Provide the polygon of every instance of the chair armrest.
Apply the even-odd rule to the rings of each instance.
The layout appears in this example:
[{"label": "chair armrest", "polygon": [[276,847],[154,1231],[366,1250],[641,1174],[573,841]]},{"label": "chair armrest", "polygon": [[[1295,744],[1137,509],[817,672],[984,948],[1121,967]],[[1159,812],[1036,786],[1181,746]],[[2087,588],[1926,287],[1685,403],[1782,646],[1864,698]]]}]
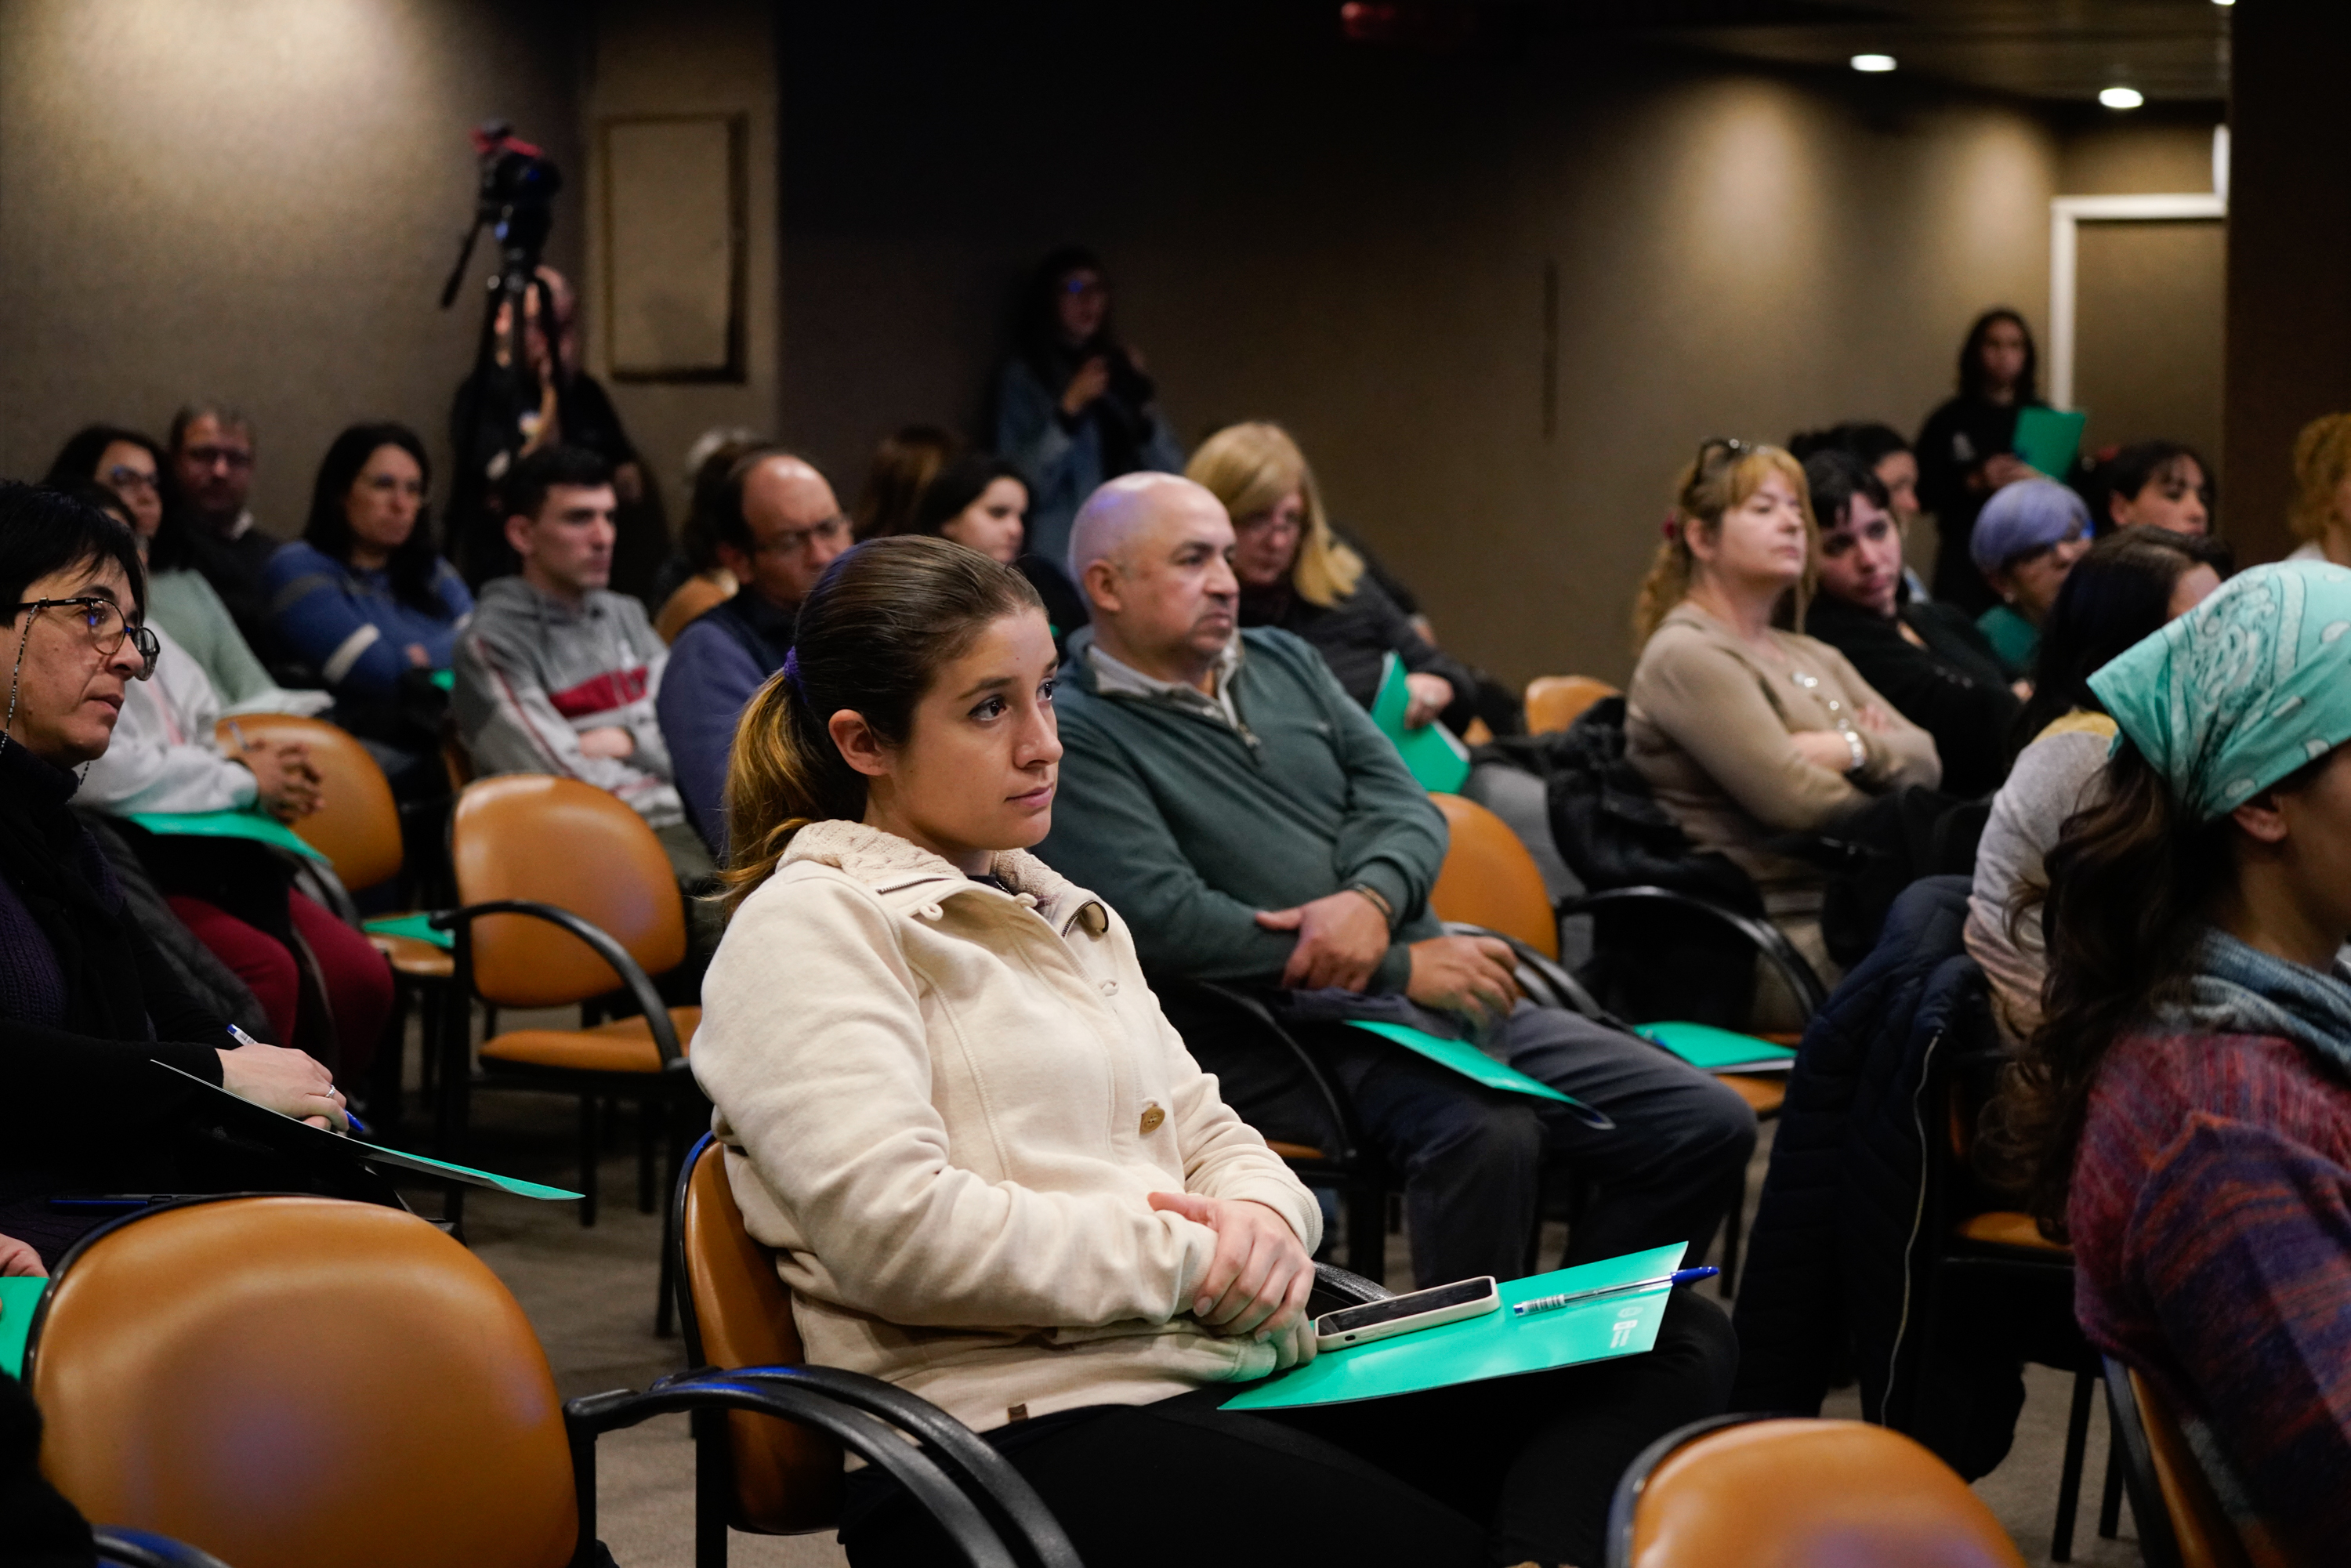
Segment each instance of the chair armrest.
[{"label": "chair armrest", "polygon": [[1247,1015],[1295,1060],[1321,1100],[1343,1146],[1336,1153],[1336,1163],[1351,1166],[1357,1163],[1364,1144],[1350,1104],[1311,1052],[1279,1021],[1262,1001],[1245,991],[1216,982],[1197,981],[1188,982],[1199,991],[1214,997]]},{"label": "chair armrest", "polygon": [[1314,1264],[1316,1279],[1308,1303],[1309,1315],[1318,1316],[1324,1312],[1388,1298],[1394,1293],[1381,1284],[1330,1263],[1318,1262]]},{"label": "chair armrest", "polygon": [[880,1379],[836,1366],[801,1365],[729,1369],[721,1375],[728,1379],[810,1388],[879,1418],[917,1438],[935,1458],[944,1459],[967,1488],[982,1490],[1020,1533],[1040,1568],[1081,1568],[1074,1548],[1030,1484],[991,1446],[933,1402]]},{"label": "chair armrest", "polygon": [[1783,978],[1807,1019],[1825,1003],[1827,991],[1815,972],[1782,931],[1766,921],[1748,916],[1687,894],[1652,884],[1607,890],[1562,901],[1555,911],[1561,919],[1596,913],[1614,905],[1641,903],[1662,904],[1702,915],[1729,928],[1757,948],[1760,956]]},{"label": "chair armrest", "polygon": [[491,915],[512,915],[542,920],[556,925],[582,941],[614,969],[643,1012],[664,1070],[680,1066],[684,1060],[667,1008],[641,966],[615,938],[579,915],[542,902],[523,900],[496,900],[432,914],[428,920],[434,928],[455,931],[461,948],[461,965],[470,977],[470,928],[472,921]]},{"label": "chair armrest", "polygon": [[96,1526],[92,1531],[99,1568],[227,1568],[220,1560],[197,1548],[162,1535],[120,1526]]},{"label": "chair armrest", "polygon": [[[596,1538],[595,1443],[598,1437],[664,1414],[707,1410],[737,1410],[770,1416],[820,1429],[896,1479],[935,1519],[973,1568],[1017,1568],[1016,1559],[972,1498],[947,1475],[931,1451],[905,1441],[894,1427],[852,1402],[806,1381],[718,1373],[678,1375],[641,1392],[625,1389],[572,1399],[563,1406],[579,1490],[580,1538],[573,1568],[588,1568]],[[1076,1568],[1078,1559],[1063,1539],[1064,1557],[1048,1560],[1054,1568]]]}]

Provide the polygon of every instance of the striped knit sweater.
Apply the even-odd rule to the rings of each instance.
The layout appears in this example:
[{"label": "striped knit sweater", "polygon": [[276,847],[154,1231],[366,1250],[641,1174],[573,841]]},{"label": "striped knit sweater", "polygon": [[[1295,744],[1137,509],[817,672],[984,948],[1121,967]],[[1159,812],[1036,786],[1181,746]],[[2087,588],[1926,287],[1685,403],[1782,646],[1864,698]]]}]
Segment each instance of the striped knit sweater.
[{"label": "striped knit sweater", "polygon": [[2093,1092],[2066,1215],[2077,1259],[2076,1314],[2091,1342],[2158,1380],[2203,1430],[2190,1433],[2263,1520],[2323,1562],[2351,1537],[2351,1086],[2294,1041],[2262,1036],[2169,1034],[2130,1037],[2109,1051]]}]

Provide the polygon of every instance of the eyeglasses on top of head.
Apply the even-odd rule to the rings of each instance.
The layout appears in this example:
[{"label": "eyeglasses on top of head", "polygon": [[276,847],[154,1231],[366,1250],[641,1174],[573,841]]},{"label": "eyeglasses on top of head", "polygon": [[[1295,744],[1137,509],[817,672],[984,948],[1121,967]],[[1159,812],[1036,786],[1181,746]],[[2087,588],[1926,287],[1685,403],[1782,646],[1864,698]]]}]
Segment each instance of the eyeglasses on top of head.
[{"label": "eyeglasses on top of head", "polygon": [[111,657],[120,650],[126,639],[140,654],[143,664],[134,678],[143,680],[152,678],[160,652],[160,642],[155,632],[142,624],[131,625],[114,601],[96,594],[70,598],[33,600],[13,605],[9,616],[52,608],[68,608],[78,612],[93,643],[103,655]]}]

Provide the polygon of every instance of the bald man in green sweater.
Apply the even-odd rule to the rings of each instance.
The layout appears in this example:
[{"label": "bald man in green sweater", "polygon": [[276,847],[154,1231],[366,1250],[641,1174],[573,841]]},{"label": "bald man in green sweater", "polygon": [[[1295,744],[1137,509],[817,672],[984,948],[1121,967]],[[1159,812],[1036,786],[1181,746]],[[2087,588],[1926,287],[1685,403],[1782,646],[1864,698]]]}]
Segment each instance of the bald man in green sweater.
[{"label": "bald man in green sweater", "polygon": [[[1521,998],[1504,943],[1446,934],[1426,905],[1448,841],[1442,815],[1309,643],[1274,628],[1238,630],[1231,521],[1209,491],[1175,476],[1140,473],[1107,483],[1081,508],[1071,535],[1071,572],[1091,600],[1093,626],[1072,636],[1057,700],[1064,753],[1053,830],[1039,851],[1051,865],[1110,900],[1132,927],[1144,967],[1162,981],[1210,980],[1260,989],[1348,1092],[1365,1134],[1405,1177],[1416,1277],[1423,1286],[1489,1272],[1509,1279],[1531,1271],[1542,1166],[1562,1161],[1597,1185],[1598,1194],[1573,1228],[1570,1262],[1683,1240],[1702,1253],[1754,1143],[1754,1116],[1738,1095],[1636,1036]],[[1314,1099],[1285,1055],[1195,1025],[1186,1039],[1232,1103],[1270,1137],[1325,1143]],[[1348,1021],[1389,1021],[1468,1040],[1599,1113],[1482,1087]],[[1189,1022],[1180,987],[1171,996],[1170,1016]]]}]

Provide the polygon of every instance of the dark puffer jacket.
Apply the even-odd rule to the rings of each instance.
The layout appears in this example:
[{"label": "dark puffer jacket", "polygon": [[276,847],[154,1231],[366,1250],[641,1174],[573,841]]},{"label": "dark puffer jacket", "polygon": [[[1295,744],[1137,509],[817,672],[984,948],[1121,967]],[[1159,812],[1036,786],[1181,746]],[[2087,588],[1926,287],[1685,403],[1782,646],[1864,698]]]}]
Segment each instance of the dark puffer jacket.
[{"label": "dark puffer jacket", "polygon": [[1983,976],[1961,946],[1970,881],[1943,875],[1918,880],[1895,902],[1877,947],[1844,981],[1807,1030],[1792,1078],[1744,1266],[1735,1316],[1742,1358],[1732,1408],[1816,1414],[1841,1361],[1851,1355],[1867,1418],[1910,1432],[1972,1480],[2005,1457],[2022,1397],[2021,1357],[2013,1333],[1971,1332],[1988,1326],[1981,1304],[1953,1303],[1930,1366],[1921,1352],[1928,1260],[1939,1239],[1928,1234],[1948,1200],[1928,1191],[1927,1138],[1948,1136],[1939,1089],[1948,1064],[1976,1046],[1983,1019]]}]

